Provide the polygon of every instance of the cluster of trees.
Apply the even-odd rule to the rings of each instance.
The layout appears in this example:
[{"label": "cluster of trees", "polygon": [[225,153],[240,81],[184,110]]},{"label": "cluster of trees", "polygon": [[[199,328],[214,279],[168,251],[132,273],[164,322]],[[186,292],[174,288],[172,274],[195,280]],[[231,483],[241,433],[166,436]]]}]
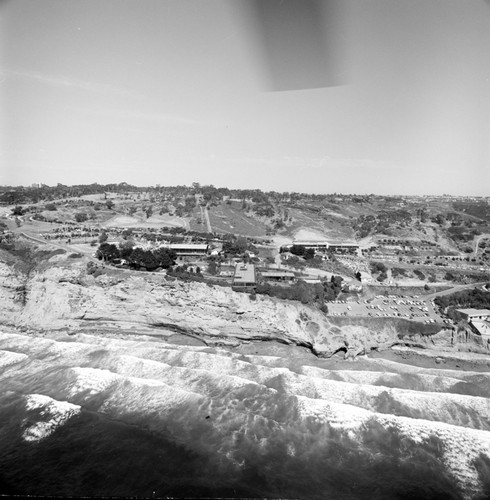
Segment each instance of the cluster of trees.
[{"label": "cluster of trees", "polygon": [[259,283],[256,288],[256,293],[276,297],[281,299],[301,301],[304,304],[316,304],[320,307],[322,311],[327,312],[324,302],[327,301],[335,300],[341,292],[342,284],[342,277],[333,275],[330,281],[326,280],[320,283],[310,284],[300,280],[296,283],[287,287],[279,286],[275,286],[268,283]]},{"label": "cluster of trees", "polygon": [[21,216],[25,214],[28,211],[21,206],[19,205],[17,206],[15,206],[11,211],[13,216]]},{"label": "cluster of trees", "polygon": [[256,252],[256,248],[250,243],[247,238],[230,234],[226,234],[223,238],[223,242],[222,251],[227,254],[230,254],[236,256],[242,255],[246,251]]},{"label": "cluster of trees", "polygon": [[387,279],[387,268],[383,263],[379,262],[372,262],[370,266],[371,268],[371,272],[374,274],[378,273],[380,274],[376,277],[377,281],[381,282]]},{"label": "cluster of trees", "polygon": [[407,275],[406,269],[394,267],[392,269],[392,275],[394,278],[399,276],[406,277]]},{"label": "cluster of trees", "polygon": [[265,204],[256,204],[254,208],[254,212],[259,216],[261,216],[271,218],[275,216],[275,212],[274,208],[271,204],[267,203],[263,203]]},{"label": "cluster of trees", "polygon": [[372,233],[386,233],[390,226],[399,225],[406,225],[411,223],[412,217],[411,213],[406,210],[399,210],[380,211],[377,215],[360,215],[353,224],[354,231],[355,230],[360,238],[367,236]]},{"label": "cluster of trees", "polygon": [[479,230],[474,228],[472,229],[462,226],[452,226],[448,228],[448,233],[451,238],[456,242],[466,242],[473,241],[474,237],[483,234]]},{"label": "cluster of trees", "polygon": [[198,265],[197,267],[189,266],[188,264],[184,264],[180,266],[176,266],[170,270],[169,269],[168,275],[175,276],[180,278],[184,278],[188,277],[190,278],[194,277],[198,278],[202,278],[201,269]]},{"label": "cluster of trees", "polygon": [[128,191],[137,192],[143,192],[149,190],[146,188],[138,187],[124,183],[102,185],[95,183],[87,185],[77,185],[69,186],[58,183],[56,186],[50,186],[43,184],[39,186],[32,186],[28,187],[20,186],[5,186],[0,188],[0,202],[8,204],[33,203],[38,203],[39,201],[82,196],[92,194],[103,194],[108,192],[123,193]]},{"label": "cluster of trees", "polygon": [[154,270],[158,268],[167,269],[174,265],[177,257],[174,251],[164,248],[159,248],[155,250],[145,250],[139,247],[135,247],[131,241],[124,241],[117,246],[114,244],[103,242],[100,244],[96,252],[97,259],[119,264],[122,259],[126,260],[129,266],[136,269]]},{"label": "cluster of trees", "polygon": [[463,290],[449,295],[439,296],[434,299],[435,303],[442,308],[453,306],[463,308],[467,308],[490,309],[490,283],[486,286],[489,290],[484,290],[480,288],[476,288],[468,290]]},{"label": "cluster of trees", "polygon": [[315,250],[312,248],[305,248],[304,246],[298,245],[294,245],[290,248],[289,252],[297,256],[302,256],[305,260],[309,260],[314,258],[315,256]]}]

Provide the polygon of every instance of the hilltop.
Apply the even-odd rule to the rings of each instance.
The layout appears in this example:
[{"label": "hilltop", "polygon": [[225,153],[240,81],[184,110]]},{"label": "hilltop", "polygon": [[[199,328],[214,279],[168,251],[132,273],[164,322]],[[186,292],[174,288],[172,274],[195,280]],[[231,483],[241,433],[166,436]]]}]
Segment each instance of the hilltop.
[{"label": "hilltop", "polygon": [[[246,238],[262,259],[276,259],[279,247],[304,239],[325,240],[343,243],[357,242],[360,250],[356,258],[340,256],[334,263],[316,262],[315,267],[349,277],[359,270],[372,282],[390,285],[422,286],[426,285],[477,282],[488,280],[490,275],[490,207],[489,198],[392,196],[284,193],[219,188],[209,185],[139,187],[122,183],[103,185],[12,187],[0,187],[0,212],[4,216],[3,229],[43,238],[70,240],[74,250],[83,251],[88,255],[93,253],[88,244],[95,246],[102,230],[115,242],[134,237],[152,242],[164,232],[167,239],[178,237],[184,240],[198,236],[201,241]],[[386,268],[377,267],[381,262]]]}]

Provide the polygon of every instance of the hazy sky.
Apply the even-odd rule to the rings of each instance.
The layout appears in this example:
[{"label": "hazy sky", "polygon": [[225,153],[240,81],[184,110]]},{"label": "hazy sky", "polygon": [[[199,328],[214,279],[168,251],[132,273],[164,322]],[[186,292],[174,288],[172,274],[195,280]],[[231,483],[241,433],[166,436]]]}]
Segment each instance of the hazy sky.
[{"label": "hazy sky", "polygon": [[[405,194],[459,194],[490,195],[490,4],[482,0],[343,0],[340,7],[322,18],[326,35],[325,68],[334,66],[340,85],[321,88],[271,91],[263,51],[266,43],[243,0],[5,0],[0,3],[1,42],[0,184],[123,182],[146,185],[204,184],[283,191]],[[289,55],[302,43],[301,37],[283,45]],[[294,58],[285,64],[294,73]]]}]

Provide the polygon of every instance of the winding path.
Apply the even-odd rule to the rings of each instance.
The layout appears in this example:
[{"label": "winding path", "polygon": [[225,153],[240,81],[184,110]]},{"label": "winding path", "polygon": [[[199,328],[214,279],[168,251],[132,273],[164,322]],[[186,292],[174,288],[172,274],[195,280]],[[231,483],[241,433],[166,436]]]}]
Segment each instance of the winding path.
[{"label": "winding path", "polygon": [[212,229],[211,225],[208,211],[207,207],[200,206],[201,212],[201,217],[204,223],[204,221],[205,221],[208,233],[212,233]]}]

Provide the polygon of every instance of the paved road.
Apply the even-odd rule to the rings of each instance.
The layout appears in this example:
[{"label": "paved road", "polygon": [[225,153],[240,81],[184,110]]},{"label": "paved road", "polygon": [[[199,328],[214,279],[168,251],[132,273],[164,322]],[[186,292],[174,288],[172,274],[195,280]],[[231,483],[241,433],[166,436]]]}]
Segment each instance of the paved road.
[{"label": "paved road", "polygon": [[209,214],[207,207],[205,207],[201,206],[201,215],[206,224],[208,233],[212,233],[212,229],[210,221]]},{"label": "paved road", "polygon": [[430,300],[438,296],[443,296],[448,295],[465,289],[472,288],[485,285],[488,282],[479,282],[477,283],[465,284],[461,285],[457,285],[449,289],[441,291],[426,295],[423,297]]}]

